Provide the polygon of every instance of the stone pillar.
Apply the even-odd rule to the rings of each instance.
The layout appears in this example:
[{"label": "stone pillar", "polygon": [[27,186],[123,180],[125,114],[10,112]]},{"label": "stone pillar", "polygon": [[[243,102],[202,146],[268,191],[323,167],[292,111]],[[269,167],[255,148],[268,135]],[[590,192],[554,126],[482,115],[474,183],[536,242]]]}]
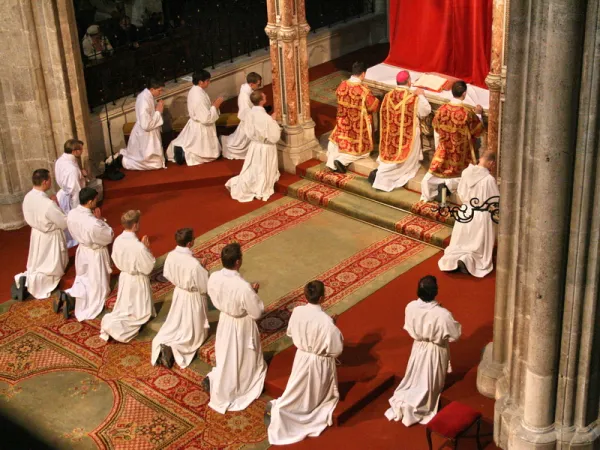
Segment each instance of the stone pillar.
[{"label": "stone pillar", "polygon": [[600,310],[598,306],[600,234],[600,179],[596,176],[600,163],[598,99],[600,95],[600,15],[598,1],[574,2],[567,0],[512,0],[510,8],[506,102],[503,117],[501,147],[505,149],[501,171],[501,221],[499,231],[494,341],[485,351],[478,373],[478,387],[481,392],[496,397],[494,435],[495,442],[504,449],[596,449],[600,443],[600,362]]},{"label": "stone pillar", "polygon": [[283,128],[282,138],[278,146],[280,168],[293,174],[297,165],[313,157],[313,152],[320,147],[314,133],[315,125],[310,116],[310,106],[308,70],[307,36],[310,28],[306,21],[304,0],[267,0],[268,24],[265,30],[270,39],[270,50],[271,54],[274,104],[275,115]]},{"label": "stone pillar", "polygon": [[73,7],[73,2],[69,0],[7,0],[0,11],[0,30],[5,38],[4,45],[0,46],[0,60],[4,61],[1,74],[0,121],[1,136],[0,146],[0,229],[14,229],[25,225],[20,205],[25,194],[31,187],[31,175],[34,170],[40,168],[52,169],[55,160],[62,152],[62,146],[68,138],[77,137],[88,142],[88,116],[86,95]]}]

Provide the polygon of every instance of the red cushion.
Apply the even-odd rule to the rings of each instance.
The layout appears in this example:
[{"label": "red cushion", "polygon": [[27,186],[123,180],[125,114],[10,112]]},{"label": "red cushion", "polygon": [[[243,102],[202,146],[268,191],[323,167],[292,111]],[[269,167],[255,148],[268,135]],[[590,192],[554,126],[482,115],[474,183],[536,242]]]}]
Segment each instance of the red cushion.
[{"label": "red cushion", "polygon": [[450,439],[454,439],[459,434],[465,431],[471,426],[483,415],[481,413],[466,405],[456,401],[454,401],[438,412],[436,415],[426,426],[430,431],[437,433]]}]

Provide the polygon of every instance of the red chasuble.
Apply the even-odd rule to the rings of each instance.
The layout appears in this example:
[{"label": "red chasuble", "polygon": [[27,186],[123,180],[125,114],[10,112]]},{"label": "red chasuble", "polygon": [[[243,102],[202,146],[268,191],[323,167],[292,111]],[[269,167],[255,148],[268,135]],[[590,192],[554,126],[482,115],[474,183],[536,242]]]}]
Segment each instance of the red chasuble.
[{"label": "red chasuble", "polygon": [[468,167],[469,163],[478,164],[473,145],[474,139],[480,136],[483,130],[483,125],[475,113],[463,105],[445,104],[438,109],[433,120],[433,127],[439,135],[439,141],[428,172],[439,178],[453,178],[460,177],[464,169]]},{"label": "red chasuble", "polygon": [[368,88],[359,83],[348,81],[343,81],[339,86],[336,91],[338,105],[337,110],[336,125],[329,139],[338,145],[340,153],[345,153],[357,156],[362,156],[368,154],[373,150],[372,123],[372,119],[370,114],[377,110],[380,101],[374,96],[373,96]]},{"label": "red chasuble", "polygon": [[403,163],[409,156],[413,147],[414,139],[418,122],[417,115],[418,97],[405,88],[398,88],[387,93],[383,100],[380,113],[380,136],[379,157],[382,162],[387,163]]}]

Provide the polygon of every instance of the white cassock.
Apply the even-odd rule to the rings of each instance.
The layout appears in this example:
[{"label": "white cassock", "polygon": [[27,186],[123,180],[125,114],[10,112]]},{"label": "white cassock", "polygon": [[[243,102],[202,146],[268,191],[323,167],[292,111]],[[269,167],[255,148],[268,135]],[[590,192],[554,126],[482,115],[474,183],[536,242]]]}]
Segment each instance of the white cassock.
[{"label": "white cassock", "polygon": [[246,134],[251,141],[240,175],[230,179],[225,186],[230,190],[232,198],[241,202],[251,202],[254,198],[267,201],[274,192],[274,187],[280,176],[278,168],[278,159],[276,143],[280,140],[281,129],[277,122],[260,106],[254,106],[245,117],[243,125]]},{"label": "white cassock", "polygon": [[245,133],[243,125],[244,117],[253,107],[250,97],[253,91],[249,84],[246,83],[241,86],[238,98],[238,111],[237,115],[240,122],[234,133],[228,136],[222,136],[221,139],[223,157],[229,159],[245,159],[249,146],[251,141]]},{"label": "white cassock", "polygon": [[146,89],[137,96],[135,108],[136,116],[136,122],[133,128],[126,148],[121,150],[120,153],[123,157],[122,163],[124,168],[130,170],[152,170],[165,168],[165,164],[161,136],[161,128],[163,124],[163,118],[161,113],[155,109],[155,99],[149,89]]},{"label": "white cassock", "polygon": [[446,374],[450,371],[450,356],[448,343],[458,340],[461,334],[461,325],[455,320],[450,312],[435,301],[427,302],[420,299],[408,303],[405,312],[405,323],[404,328],[414,340],[405,375],[389,402],[391,407],[384,413],[388,420],[401,421],[406,427],[418,423],[427,424],[437,413],[440,394],[444,386]]},{"label": "white cassock", "polygon": [[126,230],[114,240],[112,254],[112,261],[121,272],[119,277],[117,299],[113,310],[102,318],[101,325],[100,337],[108,342],[109,336],[117,341],[125,343],[130,341],[137,335],[139,330],[155,313],[152,301],[152,291],[149,276],[153,269],[155,263],[155,259],[151,252],[138,238],[135,233]]},{"label": "white cassock", "polygon": [[452,271],[458,269],[458,261],[463,261],[470,274],[480,278],[490,273],[493,269],[492,257],[495,240],[495,232],[490,213],[486,211],[471,212],[470,199],[477,198],[482,203],[491,197],[499,195],[497,182],[486,168],[471,164],[468,168],[464,170],[458,188],[458,193],[463,202],[463,208],[467,208],[464,215],[469,216],[473,215],[473,221],[466,223],[455,222],[453,229],[450,244],[444,251],[444,256],[439,260],[438,265],[441,271]]},{"label": "white cassock", "polygon": [[217,136],[215,123],[219,117],[219,110],[211,103],[210,98],[203,88],[198,86],[194,86],[189,90],[187,102],[189,119],[186,125],[180,134],[170,144],[167,150],[167,158],[171,161],[175,161],[174,156],[174,146],[182,147],[185,153],[186,163],[189,166],[198,165],[216,160],[220,154],[220,144]]},{"label": "white cassock", "polygon": [[215,349],[216,365],[208,375],[210,382],[210,398],[209,407],[223,415],[228,411],[242,411],[262,394],[267,368],[262,352],[259,330],[255,321],[261,317],[264,311],[263,302],[247,281],[235,270],[223,269],[212,274],[208,283],[208,293],[213,304],[220,312],[216,335]]},{"label": "white cassock", "polygon": [[[86,185],[86,181],[82,174],[76,157],[72,154],[64,153],[55,161],[55,177],[60,189],[57,193],[57,199],[60,207],[66,216],[72,208],[79,206],[79,193]],[[67,229],[65,233],[67,241],[67,247],[70,248],[76,246],[77,242],[70,234]]]},{"label": "white cassock", "polygon": [[113,230],[108,224],[94,216],[91,210],[80,205],[70,211],[67,217],[67,223],[70,232],[79,243],[75,256],[76,276],[73,286],[65,292],[75,298],[75,317],[79,321],[95,319],[102,311],[107,297],[110,292],[110,284],[111,262],[107,246],[113,241]]},{"label": "white cassock", "polygon": [[339,399],[336,364],[335,359],[343,351],[343,337],[331,318],[322,310],[320,305],[308,304],[294,308],[288,325],[287,334],[292,340],[297,349],[290,377],[283,395],[279,398],[272,401],[271,420],[268,430],[269,443],[275,445],[285,445],[298,442],[307,437],[317,437],[328,426],[333,425],[332,416]]},{"label": "white cassock", "polygon": [[15,276],[15,282],[19,287],[19,278],[26,276],[26,286],[29,293],[36,299],[48,298],[57,286],[64,272],[68,262],[67,246],[64,231],[67,227],[66,216],[56,204],[41,190],[33,189],[23,197],[23,211],[25,220],[31,228],[29,251],[26,271]]},{"label": "white cassock", "polygon": [[[417,123],[415,129],[415,135],[413,138],[412,148],[409,157],[402,163],[397,164],[381,162],[378,158],[379,163],[373,187],[383,191],[390,192],[395,189],[402,187],[410,180],[416,176],[421,166],[420,162],[423,160],[423,153],[421,143],[421,135],[419,123]],[[426,117],[431,113],[431,106],[423,94],[418,96],[417,115],[418,119]]]},{"label": "white cassock", "polygon": [[182,369],[187,367],[192,361],[197,351],[204,342],[208,336],[209,326],[207,315],[207,294],[208,272],[193,255],[189,248],[177,246],[166,258],[163,274],[165,278],[175,285],[170,309],[166,320],[152,342],[152,352],[151,361],[154,366],[160,355],[160,345],[164,344],[171,347],[175,361]]}]

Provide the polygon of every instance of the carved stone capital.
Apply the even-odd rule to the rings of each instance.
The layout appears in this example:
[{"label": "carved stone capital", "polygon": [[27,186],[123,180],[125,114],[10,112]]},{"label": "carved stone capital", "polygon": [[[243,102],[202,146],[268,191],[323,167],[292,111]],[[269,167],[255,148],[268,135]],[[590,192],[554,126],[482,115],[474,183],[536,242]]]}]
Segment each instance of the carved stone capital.
[{"label": "carved stone capital", "polygon": [[279,27],[272,24],[268,24],[265,29],[266,34],[269,38],[272,43],[278,40],[278,33]]},{"label": "carved stone capital", "polygon": [[303,23],[298,25],[298,33],[300,38],[302,38],[306,37],[309,33],[311,29],[310,25],[307,23]]},{"label": "carved stone capital", "polygon": [[499,92],[502,90],[502,78],[500,74],[496,74],[490,73],[486,76],[485,82],[488,87],[490,91],[494,91]]},{"label": "carved stone capital", "polygon": [[298,39],[298,28],[294,27],[281,27],[278,31],[278,39],[286,42],[290,42],[295,40]]}]

